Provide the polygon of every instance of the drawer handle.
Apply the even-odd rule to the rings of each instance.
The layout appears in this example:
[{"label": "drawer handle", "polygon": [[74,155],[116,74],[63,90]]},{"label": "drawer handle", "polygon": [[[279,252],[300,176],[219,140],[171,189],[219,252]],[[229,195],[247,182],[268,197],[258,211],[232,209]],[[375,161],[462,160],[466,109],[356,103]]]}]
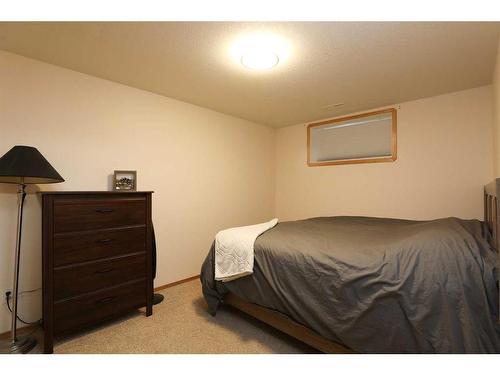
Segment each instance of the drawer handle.
[{"label": "drawer handle", "polygon": [[107,297],[97,301],[96,303],[98,304],[111,302],[112,301],[116,299],[117,297],[115,296],[111,296],[113,297]]},{"label": "drawer handle", "polygon": [[99,213],[110,213],[114,211],[113,209],[109,208],[105,208],[101,209],[96,209],[96,212]]},{"label": "drawer handle", "polygon": [[113,241],[113,239],[102,239],[95,241],[100,244],[107,244]]},{"label": "drawer handle", "polygon": [[112,268],[108,268],[104,269],[96,271],[96,273],[101,274],[110,272],[114,269]]}]

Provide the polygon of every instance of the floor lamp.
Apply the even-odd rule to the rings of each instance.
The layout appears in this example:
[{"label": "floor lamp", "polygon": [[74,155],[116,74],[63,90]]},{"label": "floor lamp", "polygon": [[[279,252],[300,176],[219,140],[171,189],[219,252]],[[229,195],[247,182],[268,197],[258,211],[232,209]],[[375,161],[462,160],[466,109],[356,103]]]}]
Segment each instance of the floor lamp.
[{"label": "floor lamp", "polygon": [[9,340],[4,342],[0,342],[0,353],[7,354],[28,353],[36,344],[35,340],[32,336],[18,337],[17,334],[18,283],[19,282],[20,256],[23,213],[23,207],[26,194],[25,189],[27,184],[41,184],[63,182],[64,180],[36,148],[25,146],[15,146],[3,156],[0,159],[0,183],[9,183],[19,185],[18,196],[18,210],[17,229],[12,300],[11,334]]}]

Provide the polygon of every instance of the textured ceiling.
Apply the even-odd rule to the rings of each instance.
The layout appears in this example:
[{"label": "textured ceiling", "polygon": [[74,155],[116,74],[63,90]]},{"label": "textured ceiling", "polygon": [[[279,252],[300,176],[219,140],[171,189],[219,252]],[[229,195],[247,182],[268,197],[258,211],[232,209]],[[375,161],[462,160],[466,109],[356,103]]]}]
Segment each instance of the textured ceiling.
[{"label": "textured ceiling", "polygon": [[[0,48],[8,51],[195,104],[256,122],[276,127],[306,122],[400,102],[479,86],[491,83],[500,23],[445,23],[303,22],[253,23],[201,22],[43,23],[0,23]],[[236,39],[254,32],[274,33],[290,45],[289,56],[273,70],[261,72],[247,70],[230,58],[230,47]],[[338,102],[346,103],[338,108],[331,105]]]}]

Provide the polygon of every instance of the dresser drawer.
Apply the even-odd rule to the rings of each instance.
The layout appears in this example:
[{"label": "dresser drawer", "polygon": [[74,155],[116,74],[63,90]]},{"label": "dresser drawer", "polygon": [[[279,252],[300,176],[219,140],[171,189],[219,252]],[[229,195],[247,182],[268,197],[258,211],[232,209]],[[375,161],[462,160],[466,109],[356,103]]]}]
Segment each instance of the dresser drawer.
[{"label": "dresser drawer", "polygon": [[146,280],[138,281],[82,296],[74,299],[54,303],[54,332],[57,334],[81,328],[119,315],[132,310],[146,305]]},{"label": "dresser drawer", "polygon": [[72,232],[137,225],[142,225],[146,224],[146,203],[145,198],[119,199],[95,198],[97,199],[86,199],[56,200],[54,203],[54,233]]},{"label": "dresser drawer", "polygon": [[59,268],[55,268],[53,273],[54,283],[54,299],[55,301],[106,288],[119,284],[144,277],[146,270],[146,261],[145,254],[120,257],[72,266],[67,266]]},{"label": "dresser drawer", "polygon": [[76,263],[95,260],[145,251],[146,247],[146,227],[137,227],[94,231],[87,233],[76,233],[61,234],[54,237],[54,267]]}]

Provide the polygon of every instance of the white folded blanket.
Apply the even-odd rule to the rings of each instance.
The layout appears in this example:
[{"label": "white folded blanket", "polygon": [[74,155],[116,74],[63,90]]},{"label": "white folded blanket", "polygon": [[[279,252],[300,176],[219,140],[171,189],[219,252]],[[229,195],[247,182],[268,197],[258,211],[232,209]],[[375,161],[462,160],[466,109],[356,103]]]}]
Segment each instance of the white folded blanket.
[{"label": "white folded blanket", "polygon": [[218,232],[215,239],[215,280],[226,281],[230,281],[253,273],[254,255],[254,243],[259,235],[272,228],[278,223],[278,219],[274,218],[268,222],[247,226],[231,228]]}]

